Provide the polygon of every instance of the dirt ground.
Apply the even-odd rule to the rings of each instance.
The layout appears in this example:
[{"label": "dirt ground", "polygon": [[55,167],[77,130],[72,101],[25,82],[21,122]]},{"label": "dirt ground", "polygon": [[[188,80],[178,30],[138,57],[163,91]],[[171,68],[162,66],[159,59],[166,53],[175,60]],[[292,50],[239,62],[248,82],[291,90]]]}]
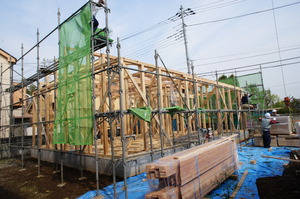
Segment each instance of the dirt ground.
[{"label": "dirt ground", "polygon": [[[41,174],[44,176],[40,178],[37,177],[38,173],[38,169],[36,167],[37,163],[37,159],[26,159],[25,164],[26,171],[20,171],[21,167],[21,163],[20,159],[15,159],[13,160],[8,159],[4,160],[0,160],[0,199],[47,199],[72,199],[84,194],[88,191],[96,189],[95,173],[84,171],[84,176],[88,179],[79,181],[80,175],[80,170],[69,168],[64,168],[64,178],[65,186],[62,187],[56,186],[60,184],[60,173],[53,173],[56,169],[57,165],[45,162],[41,162]],[[297,170],[300,172],[300,164],[296,163],[290,162],[288,168],[285,169],[282,176],[268,177],[258,179],[256,182],[260,198],[263,199],[300,199],[300,173],[296,175]],[[100,188],[104,188],[112,183],[112,177],[103,176],[99,176]],[[291,153],[291,159],[295,159],[293,153]],[[300,153],[298,150],[298,159],[300,159]]]},{"label": "dirt ground", "polygon": [[[278,176],[261,178],[257,179],[256,184],[257,186],[260,199],[298,199],[300,198],[300,163],[290,162],[289,163],[288,168],[285,169],[282,176]],[[291,153],[290,156],[291,159],[295,159],[294,154],[298,157],[299,161],[300,159],[300,151],[298,150]],[[299,173],[297,174],[296,175],[297,170]]]},{"label": "dirt ground", "polygon": [[[95,173],[83,171],[84,176],[88,179],[79,181],[80,175],[80,171],[72,168],[64,168],[64,179],[65,185],[62,187],[57,186],[60,182],[60,173],[53,173],[56,169],[56,165],[45,162],[41,162],[41,174],[43,177],[38,178],[38,168],[36,168],[37,163],[37,159],[30,159],[26,160],[25,165],[26,171],[20,171],[21,167],[21,160],[13,160],[7,159],[5,160],[0,160],[0,199],[5,199],[72,199],[82,195],[88,191],[96,189]],[[106,187],[112,183],[112,177],[103,176],[99,176],[100,188]]]}]

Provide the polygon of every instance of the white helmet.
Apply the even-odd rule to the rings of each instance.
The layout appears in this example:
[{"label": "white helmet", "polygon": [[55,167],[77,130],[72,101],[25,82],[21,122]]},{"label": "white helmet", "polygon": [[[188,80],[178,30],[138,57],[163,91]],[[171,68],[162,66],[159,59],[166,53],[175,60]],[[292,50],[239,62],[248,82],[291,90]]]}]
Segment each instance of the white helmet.
[{"label": "white helmet", "polygon": [[270,113],[266,113],[265,116],[266,118],[270,118],[271,117]]},{"label": "white helmet", "polygon": [[277,110],[273,109],[272,112],[277,112]]}]

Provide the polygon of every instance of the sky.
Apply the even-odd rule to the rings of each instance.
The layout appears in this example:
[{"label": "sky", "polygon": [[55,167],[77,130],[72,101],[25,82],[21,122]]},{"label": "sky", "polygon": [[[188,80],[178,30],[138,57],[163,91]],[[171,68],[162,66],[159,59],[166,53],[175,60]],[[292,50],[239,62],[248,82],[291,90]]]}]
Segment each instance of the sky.
[{"label": "sky", "polygon": [[[259,72],[261,67],[265,89],[271,89],[272,93],[276,94],[282,99],[286,96],[300,98],[300,0],[183,0],[153,0],[149,1],[135,0],[126,1],[122,0],[107,0],[110,11],[108,22],[111,39],[120,38],[122,56],[148,63],[154,64],[154,50],[156,50],[168,68],[187,73],[186,53],[182,31],[182,22],[177,14],[182,6],[184,10],[191,9],[195,14],[184,17],[186,29],[188,55],[195,68],[195,73],[209,79],[216,79],[215,74],[217,70],[218,76],[236,74],[240,76]],[[37,38],[37,29],[39,33],[39,39],[43,38],[58,25],[58,18],[57,13],[59,8],[61,14],[60,21],[62,22],[82,6],[88,0],[21,0],[15,1],[1,0],[0,13],[0,47],[17,58],[21,57],[21,45],[23,44],[25,52],[35,45]],[[55,32],[40,45],[40,59],[50,61],[58,57],[58,33]],[[24,58],[25,76],[32,75],[36,69],[36,48]],[[104,10],[98,12],[97,17],[101,27],[105,26]],[[117,55],[115,42],[111,49],[111,55]],[[16,70],[20,69],[20,64],[16,64]],[[16,74],[15,80],[21,79]],[[105,53],[105,49],[101,51]]]}]

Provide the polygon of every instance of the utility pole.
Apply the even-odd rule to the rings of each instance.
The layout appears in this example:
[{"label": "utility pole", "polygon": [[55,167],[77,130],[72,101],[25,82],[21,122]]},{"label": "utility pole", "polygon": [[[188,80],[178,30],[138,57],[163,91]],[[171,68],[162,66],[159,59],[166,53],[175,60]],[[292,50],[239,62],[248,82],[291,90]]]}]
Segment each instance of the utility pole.
[{"label": "utility pole", "polygon": [[181,18],[182,22],[182,27],[184,40],[186,55],[186,60],[187,64],[188,74],[191,74],[191,70],[190,61],[188,50],[188,44],[186,34],[186,25],[184,19],[185,15],[186,16],[197,14],[194,11],[189,8],[185,9],[184,10],[182,4],[180,8],[180,13],[177,13],[177,15]]}]

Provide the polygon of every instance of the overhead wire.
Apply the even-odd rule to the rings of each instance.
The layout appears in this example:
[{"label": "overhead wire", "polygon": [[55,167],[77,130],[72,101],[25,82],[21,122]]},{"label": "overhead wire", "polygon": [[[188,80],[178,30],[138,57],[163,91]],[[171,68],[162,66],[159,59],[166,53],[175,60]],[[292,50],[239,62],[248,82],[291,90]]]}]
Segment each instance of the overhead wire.
[{"label": "overhead wire", "polygon": [[262,13],[271,11],[284,8],[287,7],[295,5],[300,3],[300,2],[294,2],[296,3],[287,4],[285,5],[272,8],[258,11],[245,14],[231,17],[225,18],[214,20],[198,23],[187,25],[187,27],[197,26],[202,25],[214,23],[219,22],[235,19],[244,17],[253,15]]},{"label": "overhead wire", "polygon": [[221,8],[233,5],[234,4],[240,3],[246,0],[231,0],[233,1],[226,2],[219,4],[208,7],[200,8],[196,9],[198,8],[191,8],[196,12],[200,12],[202,13],[208,11],[214,10],[218,8]]},{"label": "overhead wire", "polygon": [[[178,42],[168,43],[169,44],[164,43],[159,46],[156,46],[159,44],[152,44],[155,43],[162,43],[165,38],[155,41],[154,41],[156,37],[152,36],[146,40],[138,43],[137,46],[132,46],[129,48],[125,48],[128,49],[124,51],[124,55],[128,56],[132,55],[136,57],[140,55],[142,55],[153,50],[154,48],[159,49],[165,48],[176,44]],[[141,30],[135,33],[128,35],[121,39],[121,41],[124,41],[154,30],[158,28],[165,27],[165,25],[171,24],[172,23],[180,19],[180,16],[179,18],[180,13],[178,11],[175,16],[169,17],[169,18],[151,26],[147,28]],[[197,7],[201,8],[203,12],[207,7],[210,10],[219,8],[223,6],[227,6],[238,2],[245,1],[243,0],[232,0],[232,1],[220,3],[213,6],[218,6],[214,8],[212,6],[208,7],[202,6]],[[211,3],[211,4],[215,4],[222,1],[218,1]],[[136,49],[137,48],[139,49],[132,51],[132,49]],[[137,50],[140,53],[136,54]],[[207,5],[205,6],[210,5],[210,4],[205,4]]]},{"label": "overhead wire", "polygon": [[[224,60],[215,62],[205,63],[207,64],[195,65],[196,66],[203,66],[215,64],[224,63],[234,61],[241,60],[245,59],[258,57],[274,54],[278,53],[278,51],[274,51],[272,52],[261,54],[260,54],[249,56],[243,57],[232,59]],[[284,52],[300,49],[300,47],[296,47],[298,48],[295,48],[283,50],[280,52]],[[194,59],[197,60],[201,60],[199,59]]]},{"label": "overhead wire", "polygon": [[[273,51],[273,52],[266,53],[253,55],[249,56],[236,58],[232,59],[224,60],[213,62],[211,62],[203,64],[198,64],[194,65],[195,67],[208,66],[215,64],[225,63],[227,62],[240,60],[250,58],[260,57],[263,56],[277,53],[277,51]],[[246,54],[244,53],[240,54],[230,55],[224,56],[212,57],[208,58],[198,59],[193,59],[194,61],[201,60],[201,61],[205,60],[218,58],[223,57],[229,57],[241,55]],[[290,48],[283,50],[280,51],[282,52],[286,52],[294,50],[300,49],[300,47],[296,47],[294,48]],[[177,69],[177,70],[181,70],[186,68],[185,67]],[[298,45],[291,45],[294,46],[300,46]],[[183,63],[179,64],[177,65],[182,65]],[[253,52],[249,53],[252,54]]]},{"label": "overhead wire", "polygon": [[[235,54],[222,55],[220,56],[210,57],[198,59],[194,59],[195,61],[200,60],[207,60],[212,59],[223,58],[237,56],[251,54],[261,52],[273,51],[273,49],[268,49],[270,50],[263,50],[251,52],[246,52]],[[283,47],[281,47],[282,49],[287,48],[287,49],[281,51],[288,51],[293,50],[300,49],[300,44],[292,44],[294,45],[290,45]],[[293,47],[295,48],[292,48]]]},{"label": "overhead wire", "polygon": [[[149,27],[132,34],[128,35],[121,39],[121,41],[124,41],[135,37],[142,34],[156,29],[163,26],[171,23],[176,21],[180,19],[178,16],[179,13],[177,13],[177,14],[173,16],[168,18],[168,19],[162,21]],[[232,0],[234,1],[225,2],[225,4],[236,2],[240,2],[242,0]],[[211,8],[210,6],[210,10],[215,8]],[[206,8],[202,8],[202,10],[204,9]],[[223,2],[222,6],[224,4]],[[216,1],[219,2],[221,1]],[[199,6],[202,7],[204,6]],[[218,8],[220,7],[215,7]],[[207,5],[209,5],[208,3]],[[220,6],[219,4],[218,6]]]},{"label": "overhead wire", "polygon": [[[237,67],[231,68],[226,69],[218,70],[218,72],[225,72],[232,71],[240,69],[249,68],[255,67],[263,65],[272,64],[279,62],[280,60],[274,60],[276,61],[271,61],[267,62],[259,63],[248,65],[241,66]],[[298,57],[293,57],[285,59],[283,59],[280,61],[288,61],[296,59],[300,59],[300,56],[296,56]],[[215,72],[216,71],[211,71],[209,72],[197,73],[197,75],[199,75],[214,74]],[[300,63],[300,61],[297,61],[295,62],[283,64],[281,65],[292,65]],[[267,69],[265,68],[279,67],[280,65],[271,66],[265,66],[261,68]],[[244,69],[243,71],[245,71]]]},{"label": "overhead wire", "polygon": [[[278,32],[277,28],[277,24],[276,19],[275,10],[273,9],[273,16],[275,29],[276,37],[277,46],[278,50],[278,54],[280,61],[280,65],[281,63],[281,54],[279,40]],[[283,69],[281,66],[281,72],[284,88],[285,96],[287,96],[287,93],[285,83],[285,79]],[[274,1],[272,0],[272,9],[273,7],[274,9]]]}]

